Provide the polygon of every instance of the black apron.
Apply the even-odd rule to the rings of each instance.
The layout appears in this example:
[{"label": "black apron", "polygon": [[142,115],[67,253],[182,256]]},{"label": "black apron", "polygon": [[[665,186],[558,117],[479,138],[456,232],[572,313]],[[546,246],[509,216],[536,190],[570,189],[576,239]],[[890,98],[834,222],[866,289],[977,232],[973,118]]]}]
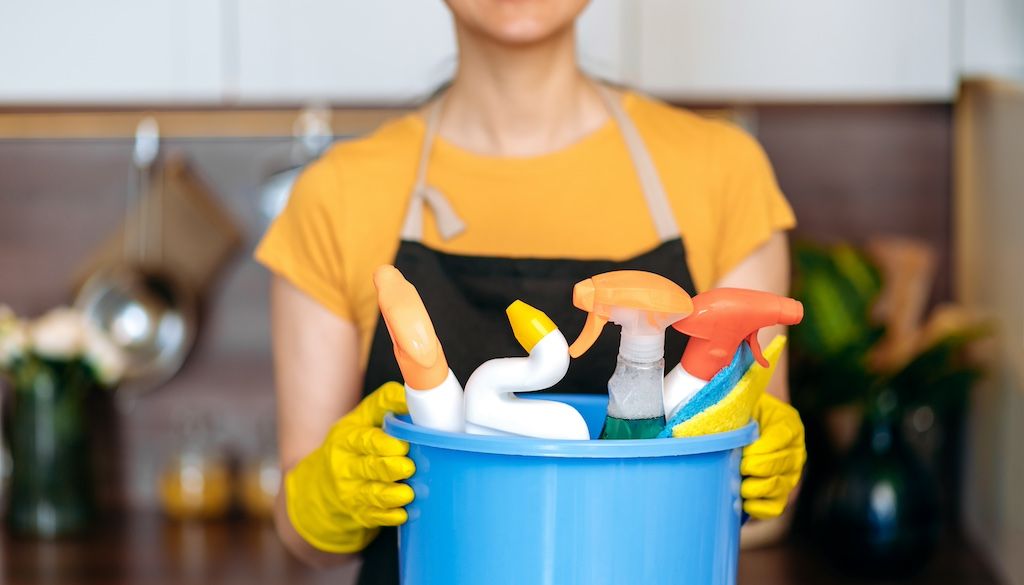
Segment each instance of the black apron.
[{"label": "black apron", "polygon": [[[474,369],[489,358],[519,356],[525,353],[514,337],[505,314],[506,307],[519,298],[547,314],[571,342],[582,329],[587,313],[572,306],[572,288],[577,282],[607,271],[627,269],[653,271],[675,282],[693,296],[695,289],[687,265],[684,246],[667,198],[652,161],[636,129],[613,94],[604,86],[598,86],[599,93],[620,131],[639,178],[653,222],[662,243],[646,253],[624,261],[556,259],[528,259],[468,256],[440,252],[422,244],[423,204],[429,204],[443,238],[455,237],[465,227],[442,194],[426,184],[427,167],[436,134],[442,99],[438,100],[429,111],[416,179],[394,264],[419,291],[451,368],[460,382],[465,383]],[[550,392],[585,393],[605,393],[616,363],[619,336],[616,328],[609,328],[583,357],[572,360],[566,376]],[[398,585],[397,530],[386,527],[363,552],[364,564],[358,581],[360,585]],[[393,345],[383,321],[379,319],[373,336],[363,388],[364,396],[388,381],[403,380],[393,353]],[[667,337],[665,359],[668,365],[680,360],[684,344],[683,336]]]}]

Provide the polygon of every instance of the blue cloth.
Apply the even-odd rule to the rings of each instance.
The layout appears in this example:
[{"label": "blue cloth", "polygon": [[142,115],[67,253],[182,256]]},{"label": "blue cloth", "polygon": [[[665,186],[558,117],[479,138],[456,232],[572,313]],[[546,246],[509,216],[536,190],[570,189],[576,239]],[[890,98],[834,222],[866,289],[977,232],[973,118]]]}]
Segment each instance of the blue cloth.
[{"label": "blue cloth", "polygon": [[671,438],[674,427],[688,420],[724,399],[732,390],[747,371],[754,361],[752,352],[748,344],[744,340],[740,345],[731,363],[724,368],[686,403],[672,418],[657,438]]}]

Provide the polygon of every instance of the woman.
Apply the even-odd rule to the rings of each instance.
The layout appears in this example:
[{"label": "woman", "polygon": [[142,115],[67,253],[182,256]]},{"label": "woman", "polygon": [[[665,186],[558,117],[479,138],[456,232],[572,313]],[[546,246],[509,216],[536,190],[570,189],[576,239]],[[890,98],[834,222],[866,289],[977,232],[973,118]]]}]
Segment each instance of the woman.
[{"label": "woman", "polygon": [[[363,551],[362,583],[397,583],[393,528],[407,520],[403,507],[415,498],[410,487],[396,482],[414,473],[405,445],[377,429],[384,411],[405,408],[400,386],[381,384],[400,378],[386,331],[378,318],[371,273],[380,264],[394,263],[421,292],[455,374],[464,382],[472,368],[490,357],[519,354],[502,310],[518,297],[546,311],[569,335],[581,330],[584,315],[570,306],[572,283],[619,267],[646,269],[671,278],[693,294],[715,286],[735,286],[787,293],[788,253],[784,233],[795,221],[761,149],[751,138],[728,124],[706,120],[634,93],[617,91],[597,84],[580,72],[575,57],[574,23],[586,0],[450,0],[459,48],[458,72],[447,91],[419,112],[388,122],[368,137],[338,145],[302,174],[286,211],[271,227],[256,255],[273,272],[272,311],[282,464],[287,476],[277,511],[279,533],[291,550],[313,563],[331,563]],[[803,463],[802,428],[794,411],[779,401],[765,401],[758,406],[763,438],[743,459],[745,510],[758,517],[779,515]],[[615,339],[609,334],[582,359],[575,361],[560,389],[602,392],[615,364]],[[785,399],[784,368],[771,392]],[[667,361],[681,350],[669,346]]]}]

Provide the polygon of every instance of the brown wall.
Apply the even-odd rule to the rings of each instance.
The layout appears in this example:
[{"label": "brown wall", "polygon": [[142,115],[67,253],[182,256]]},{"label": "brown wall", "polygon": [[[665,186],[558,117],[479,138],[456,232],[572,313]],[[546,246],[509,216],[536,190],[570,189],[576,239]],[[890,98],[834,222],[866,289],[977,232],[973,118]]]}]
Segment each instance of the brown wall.
[{"label": "brown wall", "polygon": [[[774,164],[781,186],[791,200],[800,222],[797,236],[829,241],[844,239],[861,240],[876,233],[914,235],[933,243],[940,253],[940,297],[949,295],[951,109],[940,105],[885,106],[776,106],[755,108],[756,130]],[[121,414],[128,492],[133,502],[152,502],[156,475],[164,454],[174,447],[175,420],[189,409],[216,414],[234,451],[252,449],[259,420],[271,416],[273,401],[266,309],[267,276],[247,255],[264,226],[255,206],[260,180],[284,160],[290,143],[280,138],[226,139],[173,138],[167,146],[187,153],[247,234],[247,248],[227,272],[209,306],[206,328],[193,358],[183,373],[166,387],[135,402]],[[70,276],[92,247],[120,222],[129,176],[130,145],[127,139],[0,140],[0,303],[10,303],[17,311],[34,314],[68,300]]]},{"label": "brown wall", "polygon": [[821,241],[860,240],[878,234],[911,236],[931,243],[938,253],[936,299],[950,298],[952,110],[948,105],[893,106],[777,106],[760,108],[757,125],[758,135],[773,163],[781,186],[795,208],[800,223],[795,235]]}]

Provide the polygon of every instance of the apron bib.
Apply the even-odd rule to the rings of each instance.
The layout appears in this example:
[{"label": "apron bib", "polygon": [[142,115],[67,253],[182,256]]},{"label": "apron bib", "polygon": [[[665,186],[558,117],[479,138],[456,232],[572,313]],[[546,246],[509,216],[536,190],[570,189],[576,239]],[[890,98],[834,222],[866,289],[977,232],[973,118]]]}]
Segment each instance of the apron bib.
[{"label": "apron bib", "polygon": [[[609,113],[620,130],[637,173],[651,218],[662,243],[653,249],[628,260],[529,259],[456,255],[433,250],[422,243],[424,205],[429,203],[442,237],[448,240],[466,228],[444,195],[426,184],[427,167],[436,134],[443,98],[438,100],[429,110],[415,184],[403,224],[402,237],[393,263],[417,289],[429,314],[451,369],[463,385],[475,368],[490,358],[525,355],[513,335],[504,311],[517,298],[545,312],[570,341],[582,330],[587,314],[572,305],[572,286],[598,273],[628,269],[655,272],[675,282],[692,296],[696,292],[687,265],[684,245],[659,177],[639,133],[611,91],[600,85],[596,86]],[[616,330],[604,333],[585,355],[571,361],[567,375],[550,391],[566,393],[604,393],[617,361],[619,336]],[[397,530],[385,527],[363,553],[364,563],[358,583],[362,585],[398,585]],[[392,342],[382,319],[378,319],[371,344],[363,390],[364,396],[386,382],[403,380],[394,356]],[[665,363],[678,362],[685,344],[682,336],[666,336]]]}]

